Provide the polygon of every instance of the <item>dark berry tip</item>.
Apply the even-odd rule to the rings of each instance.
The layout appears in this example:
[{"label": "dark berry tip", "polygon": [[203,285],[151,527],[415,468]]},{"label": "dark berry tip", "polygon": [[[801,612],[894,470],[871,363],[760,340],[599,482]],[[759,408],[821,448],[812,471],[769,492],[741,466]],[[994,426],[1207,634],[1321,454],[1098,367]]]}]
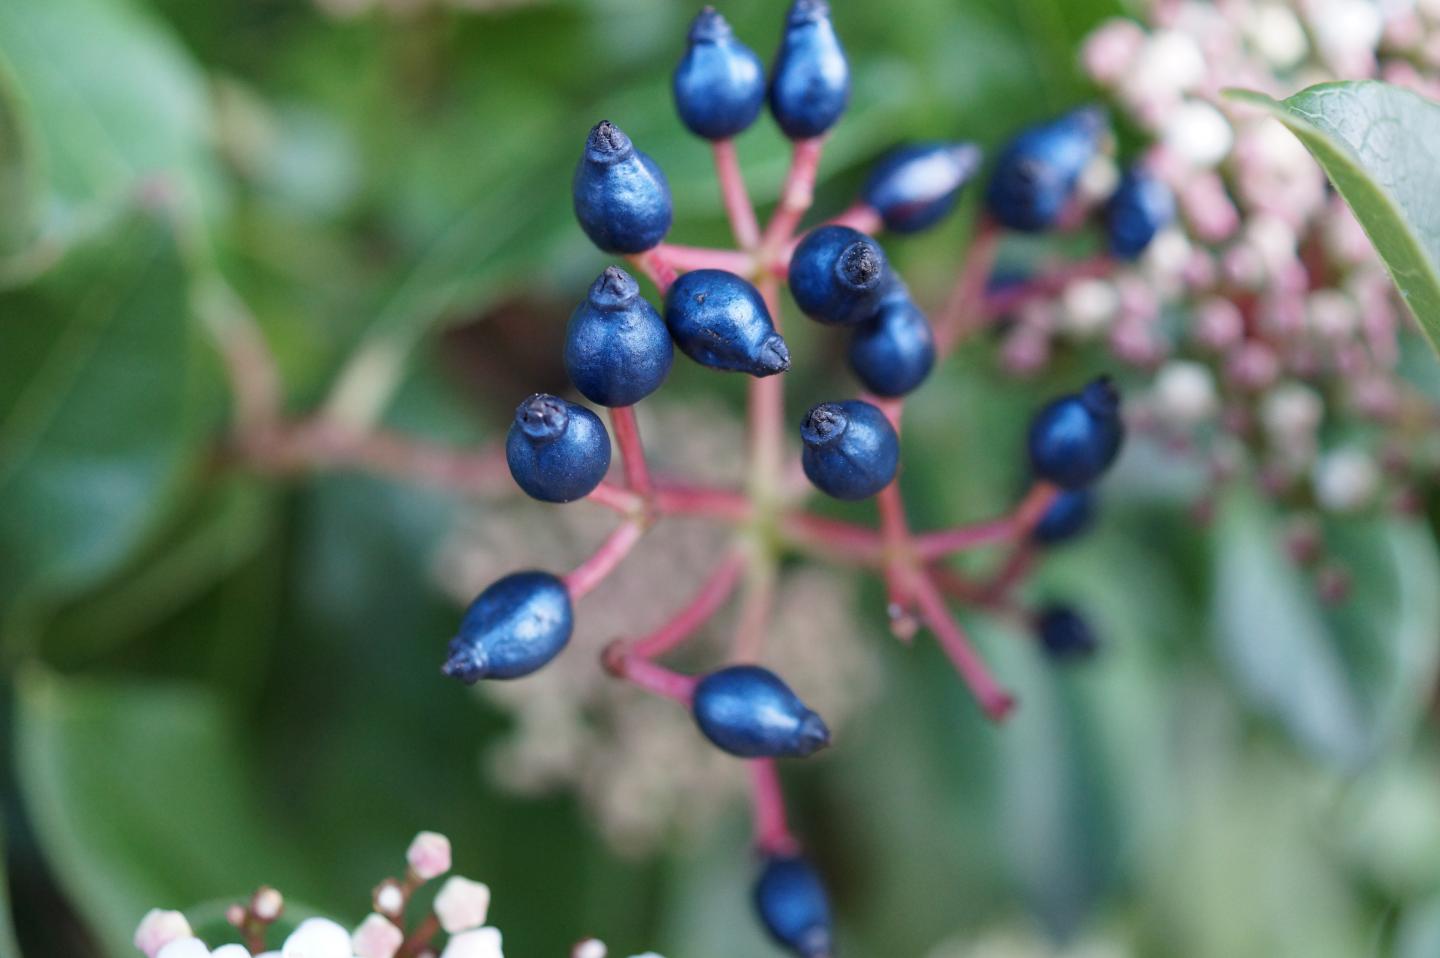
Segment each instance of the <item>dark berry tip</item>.
[{"label": "dark berry tip", "polygon": [[564,432],[568,424],[569,414],[564,401],[550,394],[535,394],[523,402],[516,410],[515,421],[527,436],[536,441],[546,441],[555,439]]},{"label": "dark berry tip", "polygon": [[878,285],[885,271],[884,260],[873,243],[867,240],[857,240],[844,249],[837,261],[836,268],[838,277],[847,285],[856,289],[869,289]]},{"label": "dark berry tip", "polygon": [[816,713],[811,711],[806,713],[800,722],[797,734],[797,738],[800,745],[801,757],[807,756],[830,745],[830,731],[824,720]]},{"label": "dark berry tip", "polygon": [[823,446],[835,441],[844,433],[848,425],[848,419],[843,408],[837,403],[821,403],[811,409],[802,425],[802,440],[809,446]]},{"label": "dark berry tip", "polygon": [[617,266],[610,266],[605,269],[592,285],[589,295],[590,303],[600,309],[614,309],[622,307],[634,300],[639,294],[639,284],[629,273]]},{"label": "dark berry tip", "polygon": [[1112,417],[1117,415],[1121,404],[1121,394],[1109,375],[1098,378],[1087,385],[1081,392],[1081,400],[1085,407],[1098,416]]},{"label": "dark berry tip", "polygon": [[602,120],[593,127],[587,139],[587,154],[593,159],[599,161],[612,161],[621,159],[628,155],[632,148],[631,140],[621,129],[607,120]]},{"label": "dark berry tip", "polygon": [[1108,124],[1108,116],[1104,108],[1098,105],[1092,104],[1073,110],[1067,117],[1068,121],[1093,136],[1097,136]]},{"label": "dark berry tip", "polygon": [[485,676],[485,665],[483,653],[472,643],[457,638],[451,640],[448,648],[449,656],[441,668],[442,674],[448,677],[455,678],[467,684],[473,684]]},{"label": "dark berry tip", "polygon": [[791,364],[791,358],[786,341],[776,332],[769,335],[761,345],[755,360],[758,372],[762,375],[773,375],[787,371]]},{"label": "dark berry tip", "polygon": [[966,141],[954,143],[951,149],[951,155],[957,166],[962,172],[962,176],[967,179],[980,169],[984,158],[984,151],[979,145]]},{"label": "dark berry tip", "polygon": [[733,35],[733,31],[727,20],[712,6],[707,5],[697,13],[689,29],[688,39],[691,44],[702,43],[711,43],[726,39]]},{"label": "dark berry tip", "polygon": [[788,16],[788,25],[795,26],[830,18],[830,8],[828,0],[795,0],[790,9]]}]

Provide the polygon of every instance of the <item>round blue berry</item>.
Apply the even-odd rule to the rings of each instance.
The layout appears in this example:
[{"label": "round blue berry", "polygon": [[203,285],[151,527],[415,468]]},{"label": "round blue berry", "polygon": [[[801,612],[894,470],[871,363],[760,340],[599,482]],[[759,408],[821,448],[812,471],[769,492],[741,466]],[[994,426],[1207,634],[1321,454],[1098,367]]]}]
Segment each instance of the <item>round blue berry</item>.
[{"label": "round blue berry", "polygon": [[869,392],[884,397],[898,397],[911,392],[925,380],[933,367],[936,357],[933,333],[928,320],[910,298],[903,284],[896,279],[893,290],[882,298],[874,314],[856,328],[850,343],[848,358],[851,369]]},{"label": "round blue berry", "polygon": [[824,886],[814,867],[803,856],[773,855],[766,858],[754,890],[755,906],[762,923],[775,941],[801,958],[829,958],[833,953],[830,906]]},{"label": "round blue berry", "polygon": [[712,140],[730,138],[747,129],[757,117],[765,99],[765,75],[761,60],[749,47],[738,41],[726,19],[712,7],[707,6],[697,14],[689,30],[687,49],[672,78],[672,86],[678,112],[684,125],[698,136]]},{"label": "round blue berry", "polygon": [[1036,619],[1035,632],[1045,652],[1051,657],[1058,660],[1074,660],[1088,657],[1094,654],[1099,646],[1099,641],[1086,620],[1070,607],[1062,605],[1051,605],[1042,610]]},{"label": "round blue berry", "polygon": [[703,734],[716,746],[733,755],[748,758],[806,757],[829,743],[829,730],[819,715],[809,709],[781,679],[768,669],[753,665],[735,665],[708,674],[696,685],[692,706],[695,719]]},{"label": "round blue berry", "polygon": [[790,355],[785,341],[775,330],[770,314],[760,293],[751,283],[730,272],[712,269],[702,269],[684,273],[672,284],[665,301],[665,321],[675,342],[686,355],[705,366],[720,370],[746,372],[758,378],[786,371],[790,365]]},{"label": "round blue berry", "polygon": [[564,358],[567,372],[580,393],[593,402],[606,407],[630,406],[661,387],[673,363],[673,345],[668,329],[657,311],[641,297],[638,283],[624,270],[613,266],[606,269],[590,288],[587,300],[574,311],[568,324]]},{"label": "round blue berry", "polygon": [[1105,125],[1104,113],[1092,107],[1074,111],[1051,122],[1027,129],[1012,140],[998,157],[989,185],[987,204],[990,213],[1002,225],[1018,231],[1037,232],[1051,228],[1070,202],[1081,175],[1098,150]]},{"label": "round blue berry", "polygon": [[982,152],[978,146],[968,143],[928,142],[897,147],[882,157],[873,169],[862,191],[863,200],[879,213],[886,228],[896,233],[913,233],[932,227],[954,209],[961,191],[981,166]]},{"label": "round blue berry", "polygon": [[508,575],[489,586],[475,599],[463,617],[458,633],[449,643],[449,656],[442,668],[443,673],[471,685],[482,678],[511,679],[530,674],[550,662],[568,644],[573,628],[573,614],[570,596],[563,582],[555,576],[541,571],[525,571]]},{"label": "round blue berry", "polygon": [[827,132],[846,110],[850,93],[850,78],[848,62],[831,21],[829,4],[824,0],[795,0],[789,10],[780,49],[773,66],[769,94],[770,110],[784,134],[793,141],[814,138]]},{"label": "round blue berry", "polygon": [[575,215],[585,233],[598,248],[611,253],[636,253],[648,250],[659,244],[670,228],[673,212],[668,182],[657,164],[647,155],[635,149],[628,136],[608,121],[602,121],[592,129],[573,178],[572,189]]},{"label": "round blue berry", "polygon": [[538,500],[549,502],[568,502],[585,497],[604,479],[610,463],[611,446],[608,434],[601,420],[588,409],[548,394],[535,394],[519,405],[507,436],[506,453],[511,475],[525,493]]},{"label": "round blue berry", "polygon": [[1115,256],[1125,259],[1134,259],[1140,256],[1159,232],[1174,221],[1176,210],[1175,198],[1169,186],[1141,167],[1132,167],[1122,178],[1117,188],[1106,204],[1104,217],[1110,248]]},{"label": "round blue berry", "polygon": [[1075,537],[1085,531],[1093,522],[1095,511],[1095,494],[1091,489],[1061,490],[1031,532],[1032,541],[1045,545],[1055,545]]},{"label": "round blue berry", "polygon": [[802,464],[805,474],[816,487],[828,495],[844,500],[864,499],[877,493],[893,480],[898,469],[899,445],[895,430],[883,413],[872,404],[861,400],[820,403],[809,411],[801,427],[803,445]]},{"label": "round blue berry", "polygon": [[1056,399],[1040,410],[1031,423],[1028,439],[1032,470],[1039,477],[1067,489],[1077,489],[1088,485],[1101,476],[1117,457],[1124,439],[1124,426],[1120,412],[1120,395],[1107,376],[1089,384],[1078,393]]},{"label": "round blue berry", "polygon": [[887,288],[888,266],[884,252],[873,239],[850,227],[831,225],[819,227],[807,234],[794,251],[788,275],[790,289],[797,304],[806,315],[824,324],[841,325],[857,323],[872,315],[881,295]]}]

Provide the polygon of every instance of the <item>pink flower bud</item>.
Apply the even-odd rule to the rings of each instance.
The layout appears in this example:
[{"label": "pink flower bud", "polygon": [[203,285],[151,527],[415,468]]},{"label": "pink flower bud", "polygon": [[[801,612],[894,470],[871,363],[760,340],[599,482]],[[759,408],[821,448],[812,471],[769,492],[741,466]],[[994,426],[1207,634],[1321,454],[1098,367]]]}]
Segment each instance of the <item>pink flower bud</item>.
[{"label": "pink flower bud", "polygon": [[447,837],[439,833],[426,831],[417,834],[407,851],[407,861],[414,874],[421,879],[427,881],[444,874],[451,869],[451,844]]},{"label": "pink flower bud", "polygon": [[1219,352],[1226,351],[1239,341],[1244,332],[1244,321],[1240,310],[1232,301],[1218,297],[1213,297],[1202,302],[1196,307],[1194,333],[1196,340],[1204,347]]},{"label": "pink flower bud", "polygon": [[1145,31],[1136,23],[1130,19],[1114,18],[1104,22],[1091,32],[1084,42],[1081,53],[1082,68],[1098,85],[1107,86],[1115,84],[1127,74],[1145,39]]},{"label": "pink flower bud", "polygon": [[356,958],[392,958],[403,943],[405,934],[383,915],[372,912],[356,929],[352,936],[351,945]]},{"label": "pink flower bud", "polygon": [[606,958],[608,952],[605,944],[597,939],[590,938],[577,943],[571,953],[571,958]]},{"label": "pink flower bud", "polygon": [[259,889],[252,898],[251,911],[260,921],[268,923],[275,921],[283,911],[284,903],[283,897],[279,891],[267,886]]},{"label": "pink flower bud", "polygon": [[491,896],[487,885],[458,876],[452,876],[443,885],[434,902],[434,910],[444,930],[452,934],[481,926],[485,923]]},{"label": "pink flower bud", "polygon": [[353,958],[350,934],[336,922],[323,918],[310,918],[302,922],[287,938],[281,950],[281,958]]},{"label": "pink flower bud", "polygon": [[135,933],[133,941],[134,945],[149,958],[155,958],[163,947],[174,941],[192,936],[192,929],[184,915],[180,911],[152,909],[142,919]]}]

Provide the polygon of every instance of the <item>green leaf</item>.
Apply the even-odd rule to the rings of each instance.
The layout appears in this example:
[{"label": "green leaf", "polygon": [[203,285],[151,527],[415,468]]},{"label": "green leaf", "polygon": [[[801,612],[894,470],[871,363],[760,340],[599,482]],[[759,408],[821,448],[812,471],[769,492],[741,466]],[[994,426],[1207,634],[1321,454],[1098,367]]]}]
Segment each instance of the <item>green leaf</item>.
[{"label": "green leaf", "polygon": [[23,248],[31,237],[34,224],[34,182],[33,155],[27,118],[20,101],[14,76],[6,63],[0,57],[0,258]]},{"label": "green leaf", "polygon": [[1318,84],[1280,102],[1250,91],[1229,91],[1229,98],[1264,109],[1285,124],[1314,154],[1371,239],[1433,349],[1440,353],[1440,202],[1440,177],[1433,160],[1440,152],[1440,106],[1407,90],[1372,81]]},{"label": "green leaf", "polygon": [[8,879],[9,871],[3,830],[0,830],[0,958],[20,958],[21,954],[14,932]]}]

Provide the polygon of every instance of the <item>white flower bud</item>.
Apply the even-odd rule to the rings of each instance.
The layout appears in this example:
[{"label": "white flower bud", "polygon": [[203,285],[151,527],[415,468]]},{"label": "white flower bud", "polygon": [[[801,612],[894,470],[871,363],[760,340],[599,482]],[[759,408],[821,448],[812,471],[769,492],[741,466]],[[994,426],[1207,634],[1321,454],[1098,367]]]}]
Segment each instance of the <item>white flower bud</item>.
[{"label": "white flower bud", "polygon": [[1353,334],[1359,326],[1360,316],[1358,307],[1350,297],[1340,290],[1332,289],[1320,289],[1309,295],[1305,304],[1306,320],[1310,328],[1318,335],[1328,338],[1340,338]]},{"label": "white flower bud", "polygon": [[1206,78],[1206,67],[1204,55],[1196,42],[1189,34],[1176,30],[1162,30],[1154,33],[1144,44],[1126,82],[1137,88],[1178,94],[1191,92],[1200,86]]},{"label": "white flower bud", "polygon": [[578,943],[572,951],[571,958],[606,958],[608,951],[604,943],[600,940],[591,938]]},{"label": "white flower bud", "polygon": [[210,958],[251,958],[251,954],[244,946],[237,944],[225,944],[216,949],[210,954]]},{"label": "white flower bud", "polygon": [[503,958],[501,933],[493,927],[483,927],[451,935],[440,958]]},{"label": "white flower bud", "polygon": [[284,903],[283,897],[279,891],[267,886],[258,890],[252,899],[251,910],[255,917],[265,922],[274,922],[283,911]]},{"label": "white flower bud", "polygon": [[133,941],[134,945],[149,958],[155,958],[163,947],[174,941],[192,936],[192,929],[184,915],[180,911],[152,909],[142,919],[136,930]]},{"label": "white flower bud", "polygon": [[1112,195],[1120,182],[1121,175],[1115,160],[1108,153],[1097,153],[1083,169],[1077,185],[1077,191],[1082,200],[1091,204],[1099,203]]},{"label": "white flower bud", "polygon": [[281,949],[282,958],[353,958],[350,934],[336,922],[323,918],[311,918],[304,921],[288,936]]},{"label": "white flower bud", "polygon": [[1162,133],[1166,147],[1185,159],[1195,167],[1206,169],[1216,166],[1225,158],[1232,148],[1234,137],[1229,121],[1212,104],[1199,100],[1187,100],[1169,116]]},{"label": "white flower bud", "polygon": [[1176,360],[1166,364],[1156,376],[1154,387],[1154,402],[1159,414],[1168,421],[1181,426],[1193,426],[1211,418],[1218,411],[1218,400],[1213,376],[1209,368],[1195,361]]},{"label": "white flower bud", "polygon": [[1334,512],[1347,512],[1359,509],[1369,504],[1378,492],[1381,481],[1381,473],[1374,459],[1364,451],[1349,448],[1328,452],[1316,464],[1312,478],[1316,497],[1322,507]]},{"label": "white flower bud", "polygon": [[404,940],[404,934],[396,925],[383,915],[372,912],[356,929],[352,936],[351,943],[355,958],[392,958]]},{"label": "white flower bud", "polygon": [[210,950],[200,939],[192,937],[187,937],[174,940],[159,949],[156,958],[210,958]]},{"label": "white flower bud", "polygon": [[1315,435],[1325,412],[1322,398],[1312,389],[1299,383],[1289,382],[1275,387],[1265,396],[1261,408],[1261,418],[1268,435],[1276,445],[1296,458],[1307,458],[1312,455]]},{"label": "white flower bud", "polygon": [[405,893],[398,884],[392,880],[387,880],[377,887],[374,896],[374,909],[384,915],[395,917],[399,916],[405,907]]},{"label": "white flower bud", "polygon": [[1264,3],[1254,9],[1246,24],[1246,35],[1249,42],[1262,57],[1278,70],[1288,70],[1298,65],[1305,57],[1308,51],[1308,41],[1302,24],[1290,9],[1279,3]]},{"label": "white flower bud", "polygon": [[458,876],[452,876],[442,887],[434,900],[434,910],[443,928],[451,934],[482,926],[486,920],[491,894],[487,885]]},{"label": "white flower bud", "polygon": [[451,867],[451,844],[448,838],[442,834],[427,831],[417,834],[407,851],[407,861],[412,871],[420,878],[427,881],[440,876],[449,871]]},{"label": "white flower bud", "polygon": [[1080,337],[1092,335],[1104,329],[1116,315],[1120,305],[1119,294],[1113,284],[1101,279],[1082,279],[1069,283],[1063,291],[1061,305],[1062,328]]}]

